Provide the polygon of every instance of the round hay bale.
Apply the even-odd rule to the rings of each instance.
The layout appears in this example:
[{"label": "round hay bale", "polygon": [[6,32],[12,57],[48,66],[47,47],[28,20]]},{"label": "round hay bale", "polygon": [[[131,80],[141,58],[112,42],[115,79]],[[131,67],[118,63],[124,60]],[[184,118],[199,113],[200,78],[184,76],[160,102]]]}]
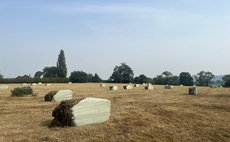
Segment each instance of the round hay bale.
[{"label": "round hay bale", "polygon": [[47,101],[52,101],[54,96],[58,91],[50,91],[49,93],[45,95],[44,100]]}]

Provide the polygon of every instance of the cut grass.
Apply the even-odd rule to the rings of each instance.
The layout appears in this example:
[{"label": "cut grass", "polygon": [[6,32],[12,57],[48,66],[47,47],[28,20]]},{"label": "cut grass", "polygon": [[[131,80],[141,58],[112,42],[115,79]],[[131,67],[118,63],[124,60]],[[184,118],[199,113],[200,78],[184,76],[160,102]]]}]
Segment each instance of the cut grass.
[{"label": "cut grass", "polygon": [[[124,90],[123,87],[126,84],[116,84],[120,89],[117,91],[110,91],[108,87],[114,84],[107,84],[107,87],[100,87],[100,84],[95,83],[87,83],[85,84],[53,84],[49,86],[42,85],[32,86],[34,93],[38,93],[36,97],[11,97],[11,90],[17,87],[22,87],[18,84],[9,84],[8,90],[0,90],[0,115],[1,119],[0,124],[0,141],[5,142],[25,141],[38,142],[42,141],[57,142],[61,142],[66,141],[71,142],[80,141],[84,142],[101,141],[109,142],[140,141],[172,142],[170,141],[181,142],[197,142],[209,141],[226,142],[230,141],[230,88],[220,88],[198,87],[198,95],[188,95],[188,87],[174,86],[173,90],[164,89],[164,86],[154,86],[154,90],[147,90],[141,85],[130,90]],[[73,98],[94,97],[103,98],[111,100],[111,115],[109,120],[103,123],[77,127],[51,128],[49,127],[53,118],[52,113],[53,110],[60,102],[46,102],[42,99],[49,91],[67,89],[74,91]]]}]

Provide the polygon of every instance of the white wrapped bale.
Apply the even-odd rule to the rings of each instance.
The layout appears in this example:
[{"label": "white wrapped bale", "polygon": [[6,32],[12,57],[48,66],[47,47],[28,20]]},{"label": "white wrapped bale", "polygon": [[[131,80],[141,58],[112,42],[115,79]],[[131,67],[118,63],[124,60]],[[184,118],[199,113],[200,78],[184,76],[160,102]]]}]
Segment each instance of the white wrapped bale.
[{"label": "white wrapped bale", "polygon": [[100,84],[101,87],[106,87],[106,84]]},{"label": "white wrapped bale", "polygon": [[118,90],[118,86],[110,86],[110,88],[109,86],[110,90]]},{"label": "white wrapped bale", "polygon": [[210,88],[218,88],[218,86],[216,85],[211,85]]},{"label": "white wrapped bale", "polygon": [[144,89],[149,90],[153,90],[153,86],[149,85],[144,87],[146,88]]},{"label": "white wrapped bale", "polygon": [[97,98],[86,98],[82,100],[77,104],[71,108],[74,116],[73,119],[73,125],[75,126],[79,126],[98,123],[104,122],[108,120],[110,116],[110,109],[111,103],[109,100]]},{"label": "white wrapped bale", "polygon": [[49,83],[44,84],[47,86],[48,86],[52,85]]},{"label": "white wrapped bale", "polygon": [[52,121],[51,126],[63,126],[61,127],[68,126],[80,126],[98,123],[104,122],[108,120],[110,116],[111,105],[110,101],[106,99],[94,98],[89,97],[87,98],[76,99],[63,101],[53,110],[52,115],[54,118]]},{"label": "white wrapped bale", "polygon": [[174,87],[171,85],[165,85],[165,87],[163,88],[168,89],[172,89]]},{"label": "white wrapped bale", "polygon": [[71,100],[73,96],[73,91],[69,90],[60,90],[53,96],[53,100],[56,101]]},{"label": "white wrapped bale", "polygon": [[0,90],[7,90],[8,88],[8,86],[6,85],[1,85],[0,88]]},{"label": "white wrapped bale", "polygon": [[132,86],[131,85],[127,85],[122,87],[127,90],[133,89],[132,88]]},{"label": "white wrapped bale", "polygon": [[135,84],[134,87],[139,87],[139,84]]},{"label": "white wrapped bale", "polygon": [[35,86],[37,85],[37,83],[33,83],[30,85]]}]

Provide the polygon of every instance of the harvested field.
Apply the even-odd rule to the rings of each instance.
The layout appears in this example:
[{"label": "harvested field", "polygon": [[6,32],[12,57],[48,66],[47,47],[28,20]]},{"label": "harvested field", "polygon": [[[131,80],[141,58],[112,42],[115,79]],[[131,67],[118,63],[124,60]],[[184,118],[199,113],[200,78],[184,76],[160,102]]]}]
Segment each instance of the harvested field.
[{"label": "harvested field", "polygon": [[[103,142],[137,142],[141,141],[146,142],[169,142],[173,141],[178,142],[230,142],[230,88],[221,88],[197,87],[198,91],[198,95],[188,95],[188,87],[184,86],[174,86],[173,90],[164,89],[164,86],[160,86],[154,85],[154,90],[147,90],[141,85],[130,90],[121,89],[125,84],[116,84],[120,89],[116,91],[109,90],[109,87],[115,84],[108,84],[107,87],[100,87],[100,83],[70,84],[53,84],[49,86],[42,85],[32,86],[34,93],[38,93],[36,97],[11,97],[11,90],[17,87],[21,87],[21,84],[8,84],[8,90],[0,90],[0,141],[3,142],[18,142],[22,141],[41,142]],[[94,97],[108,99],[111,101],[111,115],[109,120],[103,123],[77,127],[57,127],[53,128],[49,127],[53,119],[52,112],[60,102],[45,102],[44,97],[49,91],[65,89],[73,90],[73,99],[88,97]]]}]

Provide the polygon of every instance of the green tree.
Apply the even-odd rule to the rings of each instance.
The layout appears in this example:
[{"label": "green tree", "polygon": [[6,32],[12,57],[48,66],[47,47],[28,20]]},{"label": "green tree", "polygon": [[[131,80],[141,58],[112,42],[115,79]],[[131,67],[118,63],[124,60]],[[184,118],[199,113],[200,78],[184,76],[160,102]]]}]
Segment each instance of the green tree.
[{"label": "green tree", "polygon": [[3,79],[4,76],[1,74],[0,75],[0,79]]},{"label": "green tree", "polygon": [[196,73],[198,74],[194,76],[196,81],[196,84],[199,86],[208,86],[211,82],[211,81],[214,77],[214,76],[211,72],[207,71],[209,72],[201,71],[198,73]]},{"label": "green tree", "polygon": [[51,67],[45,67],[43,70],[43,78],[45,78],[48,77],[46,78],[51,77],[57,77],[57,67],[53,66]]},{"label": "green tree", "polygon": [[153,79],[155,83],[156,84],[160,85],[164,85],[165,81],[165,77],[164,79],[163,75],[157,75],[157,77],[153,78]]},{"label": "green tree", "polygon": [[181,72],[179,76],[179,84],[181,84],[187,86],[192,86],[193,84],[193,77],[189,74],[191,73],[185,72]]},{"label": "green tree", "polygon": [[134,78],[134,82],[140,84],[147,83],[151,83],[147,81],[149,81],[147,77],[143,74],[142,74],[140,75],[139,76]]},{"label": "green tree", "polygon": [[226,87],[230,87],[230,74],[223,76],[222,79],[224,82],[224,86]]},{"label": "green tree", "polygon": [[44,74],[43,73],[42,71],[37,71],[34,76],[34,78],[42,78],[40,77]]},{"label": "green tree", "polygon": [[163,85],[167,85],[165,84],[172,85],[178,85],[179,82],[177,81],[179,80],[178,77],[179,76],[173,76],[173,74],[172,73],[168,71],[164,71],[161,75],[159,75],[153,79],[156,84]]},{"label": "green tree", "polygon": [[75,71],[71,72],[71,74],[69,78],[70,81],[74,83],[84,83],[88,82],[88,74],[82,71]]},{"label": "green tree", "polygon": [[132,69],[127,65],[125,64],[127,63],[121,63],[121,65],[119,66],[115,66],[114,70],[109,80],[116,83],[128,83],[133,81],[134,74]]},{"label": "green tree", "polygon": [[93,76],[94,78],[93,74],[89,73],[88,74],[88,82],[93,82]]},{"label": "green tree", "polygon": [[67,69],[66,64],[65,55],[63,50],[61,50],[59,56],[58,55],[57,68],[57,77],[61,77],[65,78],[67,75]]},{"label": "green tree", "polygon": [[101,82],[102,80],[97,73],[95,73],[92,79],[92,82]]}]

